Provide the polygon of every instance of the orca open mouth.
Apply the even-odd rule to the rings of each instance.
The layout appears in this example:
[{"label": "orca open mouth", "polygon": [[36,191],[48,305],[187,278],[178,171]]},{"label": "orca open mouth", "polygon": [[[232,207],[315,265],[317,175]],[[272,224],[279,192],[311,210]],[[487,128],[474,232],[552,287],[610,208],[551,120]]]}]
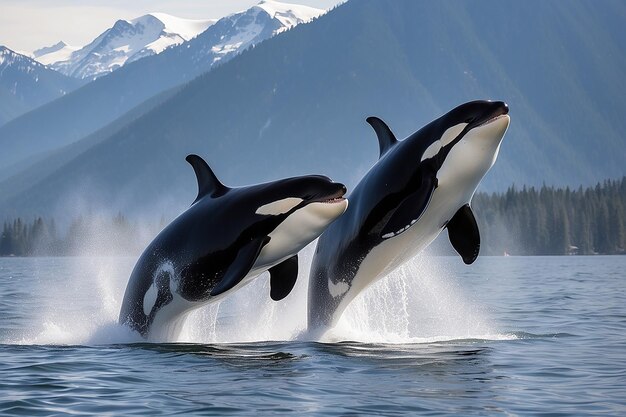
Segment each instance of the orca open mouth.
[{"label": "orca open mouth", "polygon": [[339,189],[333,194],[311,200],[310,203],[316,202],[320,203],[333,204],[341,202],[345,200],[344,195],[346,194],[347,190],[345,186],[341,185],[341,188]]},{"label": "orca open mouth", "polygon": [[505,114],[501,114],[490,118],[485,121],[480,123],[473,127],[476,128],[490,124],[502,118],[507,117],[508,117],[506,113]]},{"label": "orca open mouth", "polygon": [[347,200],[343,197],[337,197],[326,200],[324,200],[320,201],[320,202],[328,204],[332,204],[344,201],[345,200]]}]

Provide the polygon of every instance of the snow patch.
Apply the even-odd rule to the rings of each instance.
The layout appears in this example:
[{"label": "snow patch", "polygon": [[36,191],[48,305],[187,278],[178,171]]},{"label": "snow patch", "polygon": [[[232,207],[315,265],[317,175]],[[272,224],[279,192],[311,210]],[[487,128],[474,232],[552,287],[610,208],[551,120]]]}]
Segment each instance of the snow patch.
[{"label": "snow patch", "polygon": [[78,78],[95,78],[108,73],[126,64],[147,56],[158,54],[171,47],[179,45],[190,40],[213,26],[217,36],[209,36],[210,39],[195,59],[213,64],[239,53],[249,47],[299,24],[307,22],[323,14],[325,10],[300,5],[269,0],[265,0],[247,10],[227,16],[219,20],[211,19],[185,19],[162,13],[150,13],[131,20],[119,20],[110,28],[101,34],[89,44],[82,47],[69,46],[62,42],[32,52],[36,60],[66,75]]},{"label": "snow patch", "polygon": [[64,74],[78,78],[94,78],[112,71],[128,63],[143,57],[159,53],[172,46],[178,45],[194,37],[215,23],[214,19],[197,20],[180,18],[163,13],[152,13],[130,20],[119,20],[112,26],[87,45],[82,47],[74,47],[66,45],[62,42],[50,47],[39,49],[33,53],[36,60]]},{"label": "snow patch", "polygon": [[270,15],[271,18],[279,20],[284,27],[285,30],[298,24],[307,22],[325,13],[326,11],[322,9],[313,8],[308,6],[287,3],[283,3],[271,0],[263,0],[256,7],[260,8]]}]

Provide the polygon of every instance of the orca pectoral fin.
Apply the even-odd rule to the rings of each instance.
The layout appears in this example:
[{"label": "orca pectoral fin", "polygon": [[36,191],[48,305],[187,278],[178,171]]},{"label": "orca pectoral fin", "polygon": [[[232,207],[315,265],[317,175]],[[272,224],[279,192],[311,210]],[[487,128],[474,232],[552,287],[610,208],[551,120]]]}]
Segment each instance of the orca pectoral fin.
[{"label": "orca pectoral fin", "polygon": [[269,236],[252,240],[240,249],[235,259],[230,265],[221,281],[211,290],[210,295],[215,296],[219,295],[233,288],[243,280],[252,268],[263,246],[269,242]]},{"label": "orca pectoral fin", "polygon": [[446,226],[448,230],[449,239],[452,245],[462,258],[465,264],[472,264],[478,256],[480,248],[480,238],[479,229],[473,213],[469,205],[465,205],[459,209]]},{"label": "orca pectoral fin", "polygon": [[292,290],[296,283],[298,272],[298,257],[297,254],[276,265],[269,269],[270,277],[270,295],[273,301],[277,301],[281,300],[287,296]]},{"label": "orca pectoral fin", "polygon": [[400,234],[406,230],[419,219],[422,214],[427,208],[432,196],[433,192],[436,187],[436,179],[419,188],[421,189],[410,195],[402,201],[384,226],[381,233],[381,237],[386,238],[392,237]]}]

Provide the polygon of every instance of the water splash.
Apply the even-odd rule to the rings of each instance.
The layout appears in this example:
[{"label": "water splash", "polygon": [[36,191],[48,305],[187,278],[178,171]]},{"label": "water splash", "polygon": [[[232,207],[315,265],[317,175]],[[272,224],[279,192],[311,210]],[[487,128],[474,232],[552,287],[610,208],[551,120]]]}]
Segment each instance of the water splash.
[{"label": "water splash", "polygon": [[[300,268],[298,280],[291,294],[280,302],[273,302],[269,296],[269,275],[264,273],[248,285],[218,303],[208,305],[191,313],[187,319],[180,337],[176,340],[161,340],[165,342],[220,343],[301,340],[320,340],[325,342],[352,341],[372,343],[425,343],[464,339],[498,340],[516,338],[497,331],[497,326],[481,303],[472,301],[471,292],[463,289],[461,282],[446,265],[446,258],[419,256],[359,295],[346,310],[336,327],[322,336],[306,333],[308,276],[314,245],[312,243],[300,255]],[[78,344],[82,345],[126,343],[141,341],[138,335],[117,324],[118,315],[127,281],[135,260],[130,258],[73,258],[60,266],[39,268],[37,284],[30,302],[37,307],[31,319],[30,330],[5,342],[25,344]]]},{"label": "water splash", "polygon": [[510,335],[500,333],[483,305],[472,301],[462,287],[459,280],[445,264],[445,258],[419,256],[386,278],[373,285],[357,297],[346,310],[335,328],[321,336],[306,333],[308,276],[314,245],[310,245],[300,255],[300,270],[298,280],[292,294],[279,303],[269,300],[268,274],[262,275],[253,282],[217,305],[210,305],[190,315],[181,338],[185,341],[197,343],[222,343],[301,339],[334,342],[347,340],[374,343],[425,343],[465,339],[497,340],[515,338]]},{"label": "water splash", "polygon": [[497,331],[497,325],[489,316],[484,305],[471,301],[461,285],[459,277],[454,276],[445,263],[446,258],[418,256],[361,294],[349,305],[335,329],[325,336],[330,340],[341,340],[347,338],[355,341],[389,343],[419,343],[463,339],[498,339],[503,336]]},{"label": "water splash", "polygon": [[36,259],[35,275],[31,292],[20,308],[27,316],[25,330],[2,342],[22,344],[46,344],[79,345],[118,343],[127,343],[141,340],[138,336],[124,327],[117,324],[119,310],[126,283],[134,261],[130,258],[105,257],[99,258],[85,257],[73,258],[48,258]]}]

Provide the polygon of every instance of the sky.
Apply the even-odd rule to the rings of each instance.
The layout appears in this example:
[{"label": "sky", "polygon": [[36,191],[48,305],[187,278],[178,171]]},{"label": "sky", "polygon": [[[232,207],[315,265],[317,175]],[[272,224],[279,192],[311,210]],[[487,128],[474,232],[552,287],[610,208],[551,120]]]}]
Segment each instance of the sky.
[{"label": "sky", "polygon": [[[107,0],[0,0],[0,44],[17,51],[29,53],[38,48],[52,45],[61,40],[70,45],[82,46],[88,43],[119,19],[131,19],[152,12],[163,12],[179,17],[200,19],[209,18],[219,18],[248,8],[258,3],[260,0],[181,0],[177,1],[151,0]],[[295,3],[323,9],[327,9],[341,2],[340,0],[280,0],[285,3]]]}]

